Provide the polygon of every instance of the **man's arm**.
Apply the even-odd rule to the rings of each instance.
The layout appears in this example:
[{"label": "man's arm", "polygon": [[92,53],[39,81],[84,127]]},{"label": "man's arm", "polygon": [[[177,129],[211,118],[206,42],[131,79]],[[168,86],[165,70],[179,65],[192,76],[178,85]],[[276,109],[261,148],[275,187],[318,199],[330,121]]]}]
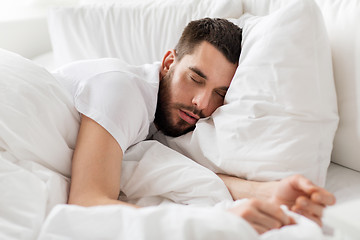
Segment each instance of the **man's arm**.
[{"label": "man's arm", "polygon": [[[83,115],[81,123],[76,146],[72,162],[72,177],[69,196],[68,203],[84,206],[90,206],[114,204],[121,204],[134,207],[138,207],[137,206],[117,200],[120,190],[121,167],[123,156],[123,151],[114,138],[101,126],[93,120]],[[292,219],[285,215],[277,205],[267,201],[253,199],[245,204],[227,210],[232,213],[246,220],[258,233],[262,233],[271,229],[280,227],[292,223]]]},{"label": "man's arm", "polygon": [[281,205],[286,205],[289,209],[317,222],[321,226],[322,224],[321,219],[324,208],[328,205],[333,205],[335,202],[335,197],[330,193],[324,189],[315,185],[311,181],[300,175],[296,175],[285,178],[280,181],[260,182],[246,180],[231,176],[221,174],[217,174],[224,182],[228,188],[234,200],[245,198],[255,198],[263,200],[267,199],[276,204]]},{"label": "man's arm", "polygon": [[275,181],[263,182],[251,181],[223,174],[217,174],[223,181],[227,187],[232,196],[234,200],[237,200],[245,198],[255,198],[263,200],[267,200],[273,195],[273,190],[277,187],[278,183]]},{"label": "man's arm", "polygon": [[82,115],[79,133],[77,138],[77,142],[72,161],[72,174],[69,198],[67,203],[85,206],[89,206],[113,204],[122,204],[135,207],[137,206],[117,200],[120,190],[121,167],[123,156],[123,151],[111,134],[95,121],[83,115]]}]

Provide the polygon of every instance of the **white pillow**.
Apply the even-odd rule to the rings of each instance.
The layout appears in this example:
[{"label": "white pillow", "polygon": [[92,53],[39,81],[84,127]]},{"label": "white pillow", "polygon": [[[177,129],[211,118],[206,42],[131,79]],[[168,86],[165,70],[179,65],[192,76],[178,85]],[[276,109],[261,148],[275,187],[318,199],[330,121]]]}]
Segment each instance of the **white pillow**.
[{"label": "white pillow", "polygon": [[231,0],[220,1],[216,0],[159,0],[151,1],[118,1],[111,5],[86,5],[74,8],[56,8],[51,10],[49,14],[49,28],[56,64],[61,65],[75,60],[92,58],[109,57],[117,57],[128,63],[137,65],[161,60],[166,50],[174,48],[184,28],[189,21],[205,17],[227,17],[238,18],[242,13],[242,6],[241,1]]},{"label": "white pillow", "polygon": [[332,69],[329,43],[321,14],[316,4],[310,0],[290,1],[283,7],[267,16],[260,17],[245,15],[238,21],[243,25],[243,46],[238,68],[226,97],[226,104],[217,110],[210,119],[199,121],[194,132],[175,139],[167,138],[163,141],[203,165],[219,173],[225,173],[252,180],[275,180],[297,173],[303,174],[318,184],[324,185],[327,168],[329,164],[332,144],[338,121],[337,106]]},{"label": "white pillow", "polygon": [[[341,165],[355,170],[360,171],[360,119],[360,68],[358,67],[360,60],[360,42],[355,36],[360,35],[360,28],[357,26],[360,21],[360,1],[356,0],[349,0],[345,1],[341,0],[315,0],[319,6],[322,13],[329,38],[331,47],[335,82],[338,102],[340,120],[334,141],[334,146],[332,154],[332,161]],[[265,15],[277,9],[282,5],[287,4],[288,0],[270,0],[266,1],[258,0],[242,0],[243,6],[243,11],[256,15]]]}]

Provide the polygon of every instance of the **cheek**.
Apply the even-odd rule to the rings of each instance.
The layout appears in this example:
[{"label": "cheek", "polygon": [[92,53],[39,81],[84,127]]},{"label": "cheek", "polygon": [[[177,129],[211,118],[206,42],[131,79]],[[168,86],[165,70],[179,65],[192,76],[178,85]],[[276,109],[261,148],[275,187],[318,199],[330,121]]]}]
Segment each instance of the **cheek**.
[{"label": "cheek", "polygon": [[192,99],[191,95],[192,96],[194,89],[192,85],[187,81],[186,80],[185,76],[177,76],[175,75],[171,84],[170,89],[172,93],[172,102],[177,103],[185,104],[187,105],[191,105]]},{"label": "cheek", "polygon": [[221,98],[215,97],[215,99],[211,102],[209,106],[204,113],[206,116],[210,116],[216,109],[223,105],[224,100]]}]

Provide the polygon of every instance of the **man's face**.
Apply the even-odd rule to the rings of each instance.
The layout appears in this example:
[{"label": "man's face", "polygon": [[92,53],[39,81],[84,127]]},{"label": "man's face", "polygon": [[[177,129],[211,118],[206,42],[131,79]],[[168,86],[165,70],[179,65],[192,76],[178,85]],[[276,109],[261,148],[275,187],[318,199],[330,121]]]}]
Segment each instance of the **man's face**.
[{"label": "man's face", "polygon": [[175,137],[186,133],[193,130],[197,121],[201,118],[210,116],[219,106],[223,105],[225,95],[236,69],[237,65],[229,62],[221,52],[207,42],[202,42],[191,55],[185,55],[180,61],[176,61],[175,52],[169,51],[164,58],[160,75],[161,75],[159,91],[158,104],[155,116],[155,122],[158,128],[164,132],[164,134]]}]

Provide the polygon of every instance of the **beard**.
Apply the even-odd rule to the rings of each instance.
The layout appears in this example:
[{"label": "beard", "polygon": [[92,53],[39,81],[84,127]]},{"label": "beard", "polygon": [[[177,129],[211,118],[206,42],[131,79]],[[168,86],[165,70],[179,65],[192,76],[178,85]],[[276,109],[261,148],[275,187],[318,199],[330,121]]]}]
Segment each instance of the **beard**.
[{"label": "beard", "polygon": [[158,129],[162,131],[165,135],[173,137],[177,137],[187,133],[195,129],[195,125],[190,124],[184,120],[179,117],[173,117],[171,112],[181,109],[185,109],[194,113],[200,116],[200,117],[204,117],[201,111],[194,106],[193,107],[189,106],[179,103],[171,103],[171,83],[173,76],[174,69],[170,69],[164,77],[160,80],[159,86],[157,106],[155,114],[155,118],[154,122]]}]

